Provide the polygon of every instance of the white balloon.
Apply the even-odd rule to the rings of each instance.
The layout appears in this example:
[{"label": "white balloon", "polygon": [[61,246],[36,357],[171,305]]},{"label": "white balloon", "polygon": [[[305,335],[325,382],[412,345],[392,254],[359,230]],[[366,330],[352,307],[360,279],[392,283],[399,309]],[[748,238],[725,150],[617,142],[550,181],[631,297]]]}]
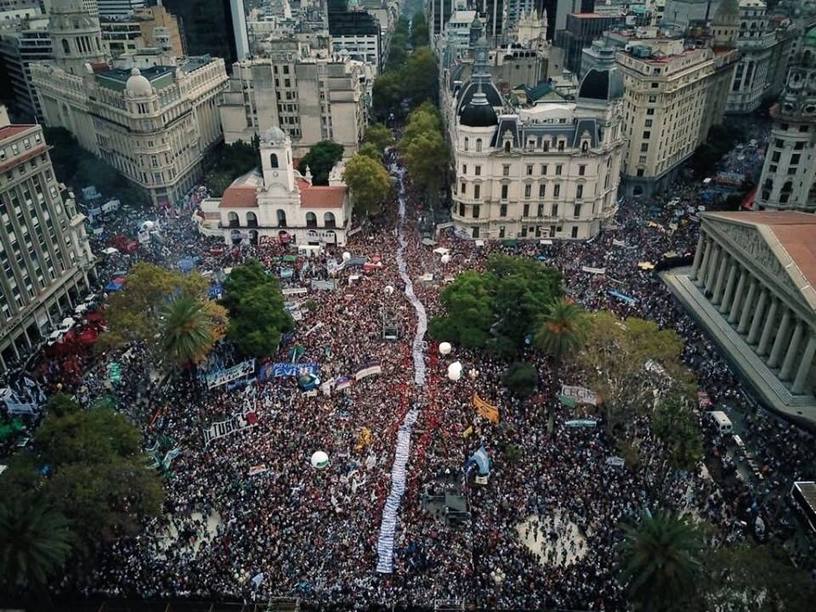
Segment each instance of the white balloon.
[{"label": "white balloon", "polygon": [[439,353],[444,356],[450,354],[452,350],[452,345],[447,342],[443,342],[439,344]]},{"label": "white balloon", "polygon": [[461,370],[450,370],[449,368],[448,375],[449,380],[456,382],[456,381],[460,380],[461,376]]},{"label": "white balloon", "polygon": [[321,451],[316,451],[311,457],[310,463],[314,468],[318,469],[322,469],[328,467],[329,463],[329,457],[325,452]]},{"label": "white balloon", "polygon": [[393,294],[394,291],[394,287],[390,285],[388,285],[384,288],[384,292],[389,295]]},{"label": "white balloon", "polygon": [[446,254],[441,256],[441,263],[443,264],[447,264],[449,263],[451,259],[450,255]]},{"label": "white balloon", "polygon": [[351,259],[351,253],[346,251],[346,252],[343,253],[342,256],[343,261],[347,261]]}]

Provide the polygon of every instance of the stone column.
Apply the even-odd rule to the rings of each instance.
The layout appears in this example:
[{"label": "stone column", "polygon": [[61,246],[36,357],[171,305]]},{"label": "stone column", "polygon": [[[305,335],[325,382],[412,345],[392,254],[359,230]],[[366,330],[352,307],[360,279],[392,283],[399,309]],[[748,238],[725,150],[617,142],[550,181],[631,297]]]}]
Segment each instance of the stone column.
[{"label": "stone column", "polygon": [[702,288],[704,284],[704,281],[707,275],[708,264],[713,246],[713,243],[709,237],[706,237],[705,244],[705,249],[702,261],[695,282],[698,287]]},{"label": "stone column", "polygon": [[781,360],[784,343],[788,333],[792,313],[789,308],[785,308],[781,322],[775,338],[770,357],[767,363],[769,367],[773,368],[777,366]]},{"label": "stone column", "polygon": [[736,286],[738,274],[739,265],[734,258],[729,258],[730,264],[730,269],[724,293],[718,310],[722,313],[726,313],[730,307]]},{"label": "stone column", "polygon": [[739,313],[739,310],[743,297],[745,286],[749,279],[749,273],[744,269],[740,269],[740,276],[730,313],[728,318],[728,322],[733,325],[736,321]]},{"label": "stone column", "polygon": [[722,254],[722,250],[720,246],[715,244],[711,254],[706,272],[706,276],[704,280],[704,285],[706,292],[713,292],[715,282],[717,274],[718,266]]},{"label": "stone column", "polygon": [[752,279],[749,291],[742,307],[739,320],[739,324],[737,329],[738,333],[742,334],[746,332],[750,321],[752,312],[755,306],[755,297],[758,285],[756,279]]},{"label": "stone column", "polygon": [[792,392],[796,394],[803,394],[811,370],[814,354],[816,351],[816,337],[812,332],[808,332],[808,341],[802,357],[792,388]]},{"label": "stone column", "polygon": [[779,304],[779,300],[771,296],[771,304],[769,310],[765,319],[765,323],[758,347],[756,352],[760,355],[765,355],[768,350],[768,346],[771,338],[774,327],[777,311]]},{"label": "stone column", "polygon": [[721,261],[717,275],[716,283],[714,289],[713,303],[716,305],[721,303],[722,297],[725,287],[725,280],[730,258],[728,254],[724,252],[721,257]]},{"label": "stone column", "polygon": [[695,252],[692,270],[690,277],[691,281],[696,281],[700,270],[700,266],[702,259],[705,241],[705,235],[701,230],[700,234]]},{"label": "stone column", "polygon": [[796,326],[788,346],[784,361],[778,378],[784,381],[790,380],[793,370],[794,361],[798,354],[800,341],[804,332],[804,325],[801,320],[797,320]]},{"label": "stone column", "polygon": [[754,313],[748,337],[748,343],[752,345],[757,342],[759,335],[762,321],[764,320],[763,314],[764,316],[765,307],[768,297],[768,290],[762,290],[761,294]]}]

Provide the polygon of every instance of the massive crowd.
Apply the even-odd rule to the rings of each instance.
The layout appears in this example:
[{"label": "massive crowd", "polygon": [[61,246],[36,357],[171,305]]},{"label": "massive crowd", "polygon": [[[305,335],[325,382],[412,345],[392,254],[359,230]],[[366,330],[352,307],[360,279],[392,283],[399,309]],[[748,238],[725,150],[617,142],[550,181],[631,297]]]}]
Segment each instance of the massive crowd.
[{"label": "massive crowd", "polygon": [[[414,389],[410,348],[417,317],[405,298],[395,262],[397,217],[395,204],[374,224],[363,228],[344,249],[328,249],[317,257],[283,262],[284,245],[242,246],[213,256],[210,243],[198,237],[188,211],[161,219],[161,244],[112,259],[101,268],[101,282],[140,258],[172,266],[181,257],[196,256],[199,270],[214,273],[253,257],[277,275],[292,265],[292,276],[281,281],[284,288],[310,287],[311,280],[335,280],[335,287],[286,297],[302,317],[282,353],[295,346],[304,347],[301,361],[319,364],[322,381],[351,376],[362,367],[377,363],[383,370],[330,395],[302,393],[293,377],[252,382],[247,389],[208,388],[199,380],[177,379],[157,389],[158,373],[138,345],[122,353],[88,358],[86,375],[69,386],[85,404],[106,394],[146,428],[145,447],[164,437],[182,452],[170,463],[165,513],[136,538],[115,542],[81,591],[104,596],[231,598],[262,601],[274,596],[294,596],[318,603],[431,605],[436,600],[471,600],[486,608],[622,609],[623,591],[615,576],[620,524],[653,503],[657,486],[671,506],[717,524],[720,541],[734,541],[746,535],[739,508],[746,486],[721,486],[705,470],[665,476],[657,462],[632,469],[606,463],[615,452],[603,429],[569,429],[563,423],[573,415],[556,397],[570,370],[558,377],[535,351],[524,355],[540,372],[539,392],[531,401],[519,402],[500,383],[506,365],[484,354],[457,349],[454,357],[479,372],[454,383],[445,377],[448,363],[429,341],[427,388]],[[488,243],[482,246],[444,233],[436,239],[454,255],[447,264],[420,242],[416,222],[421,200],[408,181],[407,263],[416,293],[431,316],[439,313],[442,280],[466,269],[480,268],[493,251],[533,257],[561,269],[567,294],[590,310],[609,309],[622,316],[641,316],[678,331],[686,342],[684,358],[713,402],[737,407],[750,401],[711,341],[675,303],[655,273],[637,265],[692,253],[699,229],[697,184],[679,184],[669,198],[622,203],[614,226],[589,243]],[[780,497],[792,479],[813,468],[812,437],[751,407],[747,437],[760,447],[772,490]],[[424,405],[414,434],[396,541],[394,574],[375,574],[377,540],[399,424],[414,400]],[[450,527],[424,510],[420,494],[430,489],[454,489],[467,499],[472,519],[464,526]],[[543,560],[517,536],[517,527],[535,516],[535,539],[561,540],[569,523],[582,534],[582,543],[569,542]],[[494,461],[488,485],[460,484],[465,461],[482,444]],[[203,432],[211,423],[250,412],[258,418],[255,424],[205,443]],[[470,402],[473,392],[501,409],[502,421],[497,427],[477,417]],[[343,251],[383,266],[366,272],[357,267],[329,275],[330,261],[340,263]],[[111,359],[121,363],[123,383],[111,386],[105,372]],[[309,459],[318,449],[329,454],[330,467],[313,470]],[[231,365],[240,359],[222,347],[210,366]],[[384,320],[397,326],[399,339],[383,339]],[[648,437],[643,445],[659,457],[660,441]],[[566,565],[566,550],[587,549]],[[714,432],[708,432],[710,449],[723,443]],[[44,377],[48,385],[67,384],[55,375]],[[584,267],[605,268],[604,276],[585,271]],[[159,411],[147,414],[148,396]]]}]

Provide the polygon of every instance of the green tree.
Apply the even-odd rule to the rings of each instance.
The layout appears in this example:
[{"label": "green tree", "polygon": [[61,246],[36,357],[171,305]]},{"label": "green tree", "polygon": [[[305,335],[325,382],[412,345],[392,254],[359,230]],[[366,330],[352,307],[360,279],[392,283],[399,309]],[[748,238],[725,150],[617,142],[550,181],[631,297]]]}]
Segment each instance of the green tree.
[{"label": "green tree", "polygon": [[484,348],[491,338],[490,329],[494,321],[492,286],[492,277],[473,271],[465,271],[457,276],[453,283],[446,286],[440,297],[447,314],[430,320],[430,335],[439,341],[449,341],[470,349]]},{"label": "green tree", "polygon": [[229,309],[230,319],[228,337],[244,355],[259,357],[271,356],[277,349],[283,333],[292,329],[293,324],[291,318],[284,308],[284,301],[277,280],[266,274],[261,264],[256,261],[251,261],[233,269],[224,285],[224,305]]},{"label": "green tree", "polygon": [[703,562],[706,552],[702,531],[684,519],[670,514],[657,513],[653,516],[644,515],[636,526],[628,525],[624,527],[624,539],[620,548],[620,561],[622,578],[627,585],[630,602],[639,610],[653,612],[698,609],[701,594],[697,586],[703,575]]},{"label": "green tree", "polygon": [[307,166],[311,172],[314,185],[327,185],[330,171],[338,161],[342,159],[344,149],[342,145],[329,140],[325,140],[319,142],[312,146],[307,154],[301,159],[299,167],[300,172],[305,174]]},{"label": "green tree", "polygon": [[414,48],[422,47],[429,44],[429,28],[423,12],[420,10],[415,13],[412,19],[411,30],[411,41]]},{"label": "green tree", "polygon": [[31,598],[33,609],[47,609],[49,579],[57,574],[64,567],[72,552],[75,539],[66,517],[41,499],[25,500],[19,498],[14,500],[6,499],[0,506],[0,586],[5,593],[13,595],[18,593]]},{"label": "green tree", "polygon": [[225,308],[213,303],[208,304],[204,301],[187,295],[182,295],[165,305],[162,311],[160,331],[160,348],[166,362],[176,367],[182,367],[192,364],[197,364],[204,360],[215,345],[225,334],[227,317]]},{"label": "green tree", "polygon": [[350,191],[355,210],[360,214],[370,215],[378,211],[385,200],[391,192],[392,186],[390,177],[381,162],[362,154],[357,154],[347,162],[344,171],[343,178]]},{"label": "green tree", "polygon": [[387,119],[391,113],[398,116],[400,113],[400,104],[404,95],[404,88],[402,78],[399,71],[383,72],[375,81],[372,90],[372,114],[379,119]]},{"label": "green tree", "polygon": [[381,151],[374,145],[370,143],[365,143],[360,146],[357,154],[363,156],[367,157],[382,165],[382,161],[383,155]]},{"label": "green tree", "polygon": [[368,126],[366,130],[364,138],[364,142],[372,145],[382,154],[386,148],[394,144],[395,141],[390,129],[380,123],[379,123]]},{"label": "green tree", "polygon": [[563,298],[549,304],[543,315],[539,318],[535,335],[535,343],[542,350],[551,356],[558,368],[565,355],[574,354],[582,347],[585,334],[585,311],[578,305]]},{"label": "green tree", "polygon": [[532,364],[525,362],[514,362],[508,369],[505,374],[503,382],[505,386],[516,395],[522,398],[527,398],[531,396],[535,393],[538,383],[538,375],[536,369]]},{"label": "green tree", "polygon": [[437,97],[438,81],[438,66],[432,51],[429,47],[422,47],[417,49],[409,56],[404,68],[401,72],[402,80],[404,84],[404,90],[411,98],[411,105],[416,106],[426,101],[435,102]]},{"label": "green tree", "polygon": [[211,194],[216,197],[220,197],[226,188],[237,178],[249,172],[259,165],[259,141],[256,136],[251,142],[238,141],[230,144],[225,144],[213,150],[208,156],[204,163],[206,169],[204,182]]},{"label": "green tree", "polygon": [[671,468],[684,470],[693,470],[703,456],[703,439],[697,420],[688,397],[678,392],[673,392],[658,402],[651,419],[652,430],[665,446],[668,454],[668,463]]}]

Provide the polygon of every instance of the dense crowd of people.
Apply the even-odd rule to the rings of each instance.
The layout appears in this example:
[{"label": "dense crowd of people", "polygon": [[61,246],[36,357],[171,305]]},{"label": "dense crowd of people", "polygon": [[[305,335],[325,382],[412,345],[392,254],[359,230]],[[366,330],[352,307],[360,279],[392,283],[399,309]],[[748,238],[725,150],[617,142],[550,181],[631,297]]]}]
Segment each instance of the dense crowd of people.
[{"label": "dense crowd of people", "polygon": [[[145,448],[162,439],[181,451],[167,469],[165,515],[149,523],[142,535],[114,543],[81,589],[85,594],[108,596],[227,598],[261,601],[277,596],[293,596],[317,603],[432,605],[435,600],[471,600],[486,608],[622,609],[625,594],[615,575],[621,521],[632,520],[654,503],[656,490],[665,504],[717,525],[719,541],[737,541],[747,533],[740,509],[746,486],[723,485],[702,466],[695,472],[666,474],[658,460],[635,469],[607,462],[616,452],[603,427],[573,430],[564,423],[575,414],[557,400],[561,383],[580,383],[569,368],[556,374],[543,356],[530,349],[523,356],[539,370],[538,392],[530,401],[519,401],[500,383],[507,364],[486,354],[455,347],[454,357],[476,372],[452,383],[445,374],[451,359],[439,356],[429,339],[426,355],[428,377],[425,389],[414,388],[411,350],[417,314],[405,298],[396,263],[396,201],[372,224],[366,225],[341,249],[329,247],[315,257],[285,261],[286,245],[237,246],[214,256],[211,243],[197,236],[190,209],[161,219],[161,243],[102,263],[100,283],[139,259],[172,266],[179,258],[195,256],[199,271],[213,272],[256,258],[289,289],[307,287],[306,295],[287,294],[290,310],[300,312],[296,329],[274,361],[287,361],[288,350],[299,346],[300,362],[317,364],[325,388],[304,394],[295,376],[251,381],[247,386],[206,388],[205,378],[175,378],[158,388],[160,374],[139,345],[100,357],[88,357],[86,374],[68,386],[85,405],[105,395],[145,427]],[[637,264],[691,256],[698,235],[698,184],[679,184],[669,197],[622,202],[614,226],[587,242],[477,244],[443,232],[436,241],[453,255],[447,263],[420,241],[416,218],[422,213],[421,196],[405,177],[408,211],[403,230],[410,238],[403,253],[417,295],[431,317],[442,312],[439,296],[443,281],[467,269],[482,269],[491,252],[536,258],[561,270],[567,295],[590,310],[608,309],[623,317],[638,315],[678,332],[685,341],[684,360],[714,404],[747,407],[748,396],[711,341],[672,298],[654,270]],[[780,498],[791,481],[813,469],[813,437],[751,406],[746,424],[747,438],[760,449],[768,487]],[[384,501],[388,493],[397,429],[414,401],[423,407],[413,435],[408,484],[399,514],[393,574],[376,574],[377,540]],[[471,514],[467,525],[452,527],[430,514],[420,500],[429,489],[458,491],[466,500]],[[486,486],[462,478],[465,461],[483,445],[494,463]],[[538,539],[562,543],[543,556],[518,536],[518,527],[533,517]],[[473,393],[500,408],[501,424],[494,425],[475,415]],[[244,427],[208,441],[203,432],[215,422],[242,416]],[[241,360],[228,346],[222,346],[207,365],[213,371]],[[111,385],[105,369],[113,359],[122,366],[122,383]],[[661,456],[659,439],[643,439],[644,456]],[[315,451],[326,452],[331,464],[315,470],[309,460]],[[344,253],[378,266],[341,266]],[[356,371],[377,364],[382,372],[355,380]],[[717,434],[706,429],[710,450],[723,445]],[[567,541],[570,524],[582,534],[581,543]],[[396,341],[383,338],[386,324],[399,330]],[[55,375],[45,380],[53,389],[65,383]],[[567,550],[583,549],[566,564]],[[334,281],[314,289],[311,281]],[[388,164],[400,163],[392,151]]]}]

